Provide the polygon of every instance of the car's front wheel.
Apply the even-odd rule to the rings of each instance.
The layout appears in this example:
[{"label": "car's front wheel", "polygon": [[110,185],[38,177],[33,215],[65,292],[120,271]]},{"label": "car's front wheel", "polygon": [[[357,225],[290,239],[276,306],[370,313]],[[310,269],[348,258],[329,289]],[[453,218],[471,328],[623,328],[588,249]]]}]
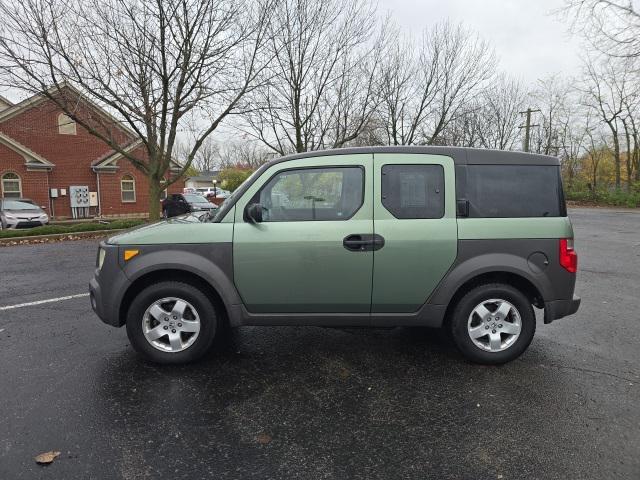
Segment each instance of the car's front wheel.
[{"label": "car's front wheel", "polygon": [[523,293],[508,284],[492,283],[477,286],[465,294],[459,301],[453,311],[450,321],[450,327],[454,342],[462,354],[471,361],[484,364],[499,364],[508,362],[518,357],[526,350],[533,338],[536,326],[534,313],[531,303]]},{"label": "car's front wheel", "polygon": [[187,363],[196,360],[206,353],[213,341],[218,329],[219,317],[213,304],[203,291],[189,283],[168,281],[150,285],[141,291],[134,299],[129,308],[126,322],[127,334],[134,348],[150,360],[158,363],[171,364]]}]

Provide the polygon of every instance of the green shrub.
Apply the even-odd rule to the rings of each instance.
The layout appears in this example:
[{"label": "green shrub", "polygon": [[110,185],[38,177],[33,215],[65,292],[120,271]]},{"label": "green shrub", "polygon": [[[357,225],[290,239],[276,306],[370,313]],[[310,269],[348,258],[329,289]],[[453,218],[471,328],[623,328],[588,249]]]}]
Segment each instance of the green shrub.
[{"label": "green shrub", "polygon": [[622,190],[598,190],[595,192],[588,190],[566,190],[566,199],[572,201],[593,203],[598,205],[609,206],[622,206],[632,208],[636,208],[640,207],[640,190],[634,188],[630,191]]},{"label": "green shrub", "polygon": [[117,220],[107,223],[83,223],[63,225],[62,224],[41,226],[29,229],[7,230],[0,231],[0,238],[9,238],[29,236],[47,235],[56,234],[68,234],[82,232],[87,232],[105,230],[115,230],[131,228],[142,224],[145,221],[137,219],[126,219],[121,220]]}]

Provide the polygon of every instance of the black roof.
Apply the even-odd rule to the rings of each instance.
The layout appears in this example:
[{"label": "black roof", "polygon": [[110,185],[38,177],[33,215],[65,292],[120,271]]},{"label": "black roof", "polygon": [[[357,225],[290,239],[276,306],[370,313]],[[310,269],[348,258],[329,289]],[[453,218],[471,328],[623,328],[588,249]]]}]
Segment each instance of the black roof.
[{"label": "black roof", "polygon": [[396,153],[409,154],[424,154],[441,155],[451,157],[456,165],[472,164],[551,165],[560,165],[557,157],[523,152],[459,147],[435,146],[373,146],[371,147],[361,147],[320,150],[294,154],[289,155],[271,160],[266,165],[271,165],[292,160],[319,156],[365,154],[381,154]]}]

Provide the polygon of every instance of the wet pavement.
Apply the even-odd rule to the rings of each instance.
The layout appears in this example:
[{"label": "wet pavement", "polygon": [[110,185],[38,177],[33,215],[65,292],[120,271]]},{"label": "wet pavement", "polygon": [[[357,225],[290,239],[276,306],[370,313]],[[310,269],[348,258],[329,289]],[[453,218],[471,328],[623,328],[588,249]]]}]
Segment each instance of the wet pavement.
[{"label": "wet pavement", "polygon": [[[520,359],[500,367],[482,367],[465,362],[439,331],[405,328],[384,330],[277,327],[245,327],[230,333],[204,361],[186,367],[160,367],[142,361],[129,346],[125,331],[104,325],[92,314],[87,297],[0,311],[0,479],[65,478],[188,478],[310,478],[523,479],[640,478],[640,213],[580,209],[572,211],[580,263],[577,292],[584,299],[579,313],[546,326],[540,322],[534,342]],[[0,307],[85,292],[95,262],[96,242],[77,242],[0,248]],[[53,449],[62,453],[50,466],[37,466],[32,457]]]}]

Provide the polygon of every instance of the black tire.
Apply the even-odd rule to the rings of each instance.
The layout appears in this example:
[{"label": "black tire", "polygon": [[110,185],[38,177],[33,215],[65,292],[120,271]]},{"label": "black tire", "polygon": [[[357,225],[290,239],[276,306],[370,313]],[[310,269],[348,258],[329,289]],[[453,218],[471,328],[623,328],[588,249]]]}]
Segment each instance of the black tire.
[{"label": "black tire", "polygon": [[[126,325],[127,333],[130,341],[135,350],[152,362],[164,364],[182,364],[194,361],[206,354],[213,342],[218,331],[221,316],[217,314],[215,306],[203,291],[191,284],[175,281],[165,281],[150,285],[137,294],[130,306],[127,314]],[[190,303],[197,313],[200,320],[200,329],[194,342],[183,350],[175,352],[162,351],[152,345],[147,339],[143,331],[143,318],[147,309],[155,302],[168,297],[176,297]]]},{"label": "black tire", "polygon": [[[498,283],[478,285],[466,293],[458,302],[454,308],[449,321],[450,332],[454,342],[458,349],[466,359],[476,363],[492,365],[505,363],[513,360],[520,356],[528,347],[532,340],[535,333],[536,325],[535,315],[531,303],[523,293],[510,285]],[[511,345],[501,351],[487,351],[476,345],[472,339],[468,330],[469,318],[475,308],[483,302],[492,299],[502,299],[512,304],[519,313],[521,324],[520,334]]]}]

